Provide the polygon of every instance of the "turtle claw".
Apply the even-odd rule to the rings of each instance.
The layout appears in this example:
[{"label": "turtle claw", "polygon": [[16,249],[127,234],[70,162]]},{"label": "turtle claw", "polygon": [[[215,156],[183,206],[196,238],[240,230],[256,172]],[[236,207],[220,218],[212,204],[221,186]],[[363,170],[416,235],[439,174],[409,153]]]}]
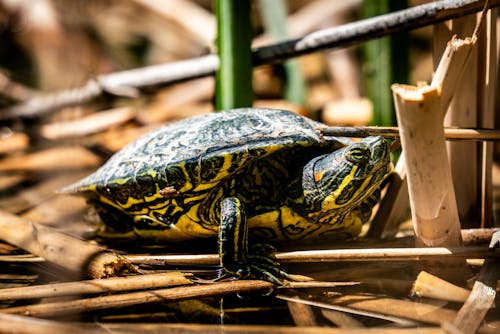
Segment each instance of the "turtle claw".
[{"label": "turtle claw", "polygon": [[248,261],[250,268],[250,275],[256,278],[268,281],[281,286],[283,283],[280,277],[287,277],[286,273],[280,269],[275,257],[276,250],[273,246],[265,244],[257,244],[251,247],[248,257]]}]

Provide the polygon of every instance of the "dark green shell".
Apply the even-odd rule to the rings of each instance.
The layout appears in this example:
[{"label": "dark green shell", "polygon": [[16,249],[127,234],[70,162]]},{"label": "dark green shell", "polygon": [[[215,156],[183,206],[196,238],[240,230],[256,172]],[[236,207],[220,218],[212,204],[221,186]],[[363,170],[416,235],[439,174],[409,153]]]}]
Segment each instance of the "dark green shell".
[{"label": "dark green shell", "polygon": [[[325,125],[288,111],[251,108],[253,109],[239,109],[191,118],[165,126],[137,140],[116,154],[96,172],[65,189],[66,192],[82,192],[94,187],[109,187],[126,183],[145,184],[151,182],[151,178],[163,179],[165,188],[171,186],[179,190],[183,189],[181,185],[188,180],[181,180],[181,173],[176,173],[177,168],[182,165],[191,165],[192,181],[200,182],[209,181],[217,176],[229,177],[239,168],[250,161],[262,158],[277,151],[300,147],[335,148],[345,146],[349,141],[330,137],[327,142],[321,135],[319,130]],[[216,157],[228,155],[239,156],[242,163],[226,171],[224,175],[218,175],[218,169],[224,160]],[[202,166],[205,161],[210,166]]]}]

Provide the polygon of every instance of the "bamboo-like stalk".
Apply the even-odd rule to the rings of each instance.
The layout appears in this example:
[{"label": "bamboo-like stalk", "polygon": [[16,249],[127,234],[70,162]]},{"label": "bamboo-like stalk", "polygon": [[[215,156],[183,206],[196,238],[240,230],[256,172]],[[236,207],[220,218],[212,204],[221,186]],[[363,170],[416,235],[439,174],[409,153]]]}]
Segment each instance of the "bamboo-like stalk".
[{"label": "bamboo-like stalk", "polygon": [[457,286],[431,274],[424,271],[420,272],[415,281],[411,292],[420,297],[427,298],[431,298],[455,302],[464,302],[470,294],[470,291],[461,287]]},{"label": "bamboo-like stalk", "polygon": [[446,321],[450,321],[456,317],[457,313],[456,311],[438,306],[422,303],[418,303],[409,301],[383,297],[376,298],[372,296],[346,295],[333,300],[332,303],[339,305],[338,304],[360,310],[372,312],[404,318],[426,323],[434,324],[438,325]]},{"label": "bamboo-like stalk", "polygon": [[[498,36],[497,29],[498,11],[497,9],[483,13],[484,23],[478,32],[479,36],[478,45],[478,81],[480,84],[478,87],[478,125],[485,128],[495,128],[495,114],[497,109],[495,105],[495,99],[498,95]],[[481,192],[480,196],[481,210],[480,214],[481,222],[481,227],[491,227],[493,224],[493,178],[492,174],[493,156],[493,152],[494,148],[492,143],[483,143],[480,147],[479,151],[480,165],[479,181]]]},{"label": "bamboo-like stalk", "polygon": [[311,306],[300,303],[297,303],[293,301],[288,301],[287,304],[291,315],[294,321],[297,326],[316,326],[317,324],[316,318]]},{"label": "bamboo-like stalk", "polygon": [[70,137],[77,137],[99,132],[124,123],[133,119],[137,113],[132,107],[121,107],[92,114],[77,120],[47,124],[42,126],[40,131],[42,136],[47,139],[54,140]]},{"label": "bamboo-like stalk", "polygon": [[89,167],[95,167],[101,164],[101,159],[96,155],[83,147],[77,146],[62,146],[47,149],[42,151],[21,155],[8,157],[0,160],[0,172],[14,172],[18,171],[41,172],[52,172],[55,170],[74,170]]},{"label": "bamboo-like stalk", "polygon": [[[401,138],[400,129],[396,127],[369,126],[365,127],[362,126],[358,127],[328,127],[321,129],[321,133],[325,136],[333,136],[356,137],[360,138],[370,136],[381,136],[387,138]],[[444,128],[444,135],[447,140],[457,140],[494,141],[500,140],[500,130],[493,129],[471,128]]]},{"label": "bamboo-like stalk", "polygon": [[[474,223],[479,221],[479,211],[480,203],[478,181],[478,145],[475,143],[447,142],[447,149],[456,197],[460,221],[463,227],[472,227]],[[472,50],[468,61],[464,65],[462,81],[467,84],[457,85],[453,99],[448,106],[444,120],[444,125],[448,127],[478,127],[477,118],[478,57],[477,47]],[[464,38],[472,35],[476,22],[476,15],[471,15],[434,25],[433,38],[433,53],[434,67],[437,67],[443,53],[450,39],[454,36]]]},{"label": "bamboo-like stalk", "polygon": [[144,289],[148,289],[181,285],[186,285],[194,283],[183,274],[179,272],[164,273],[141,275],[126,277],[118,277],[61,283],[57,283],[11,288],[0,289],[0,300],[8,300],[31,299],[53,297],[69,296],[115,292],[119,292]]},{"label": "bamboo-like stalk", "polygon": [[[276,254],[277,260],[282,263],[323,262],[356,261],[416,261],[433,259],[470,258],[480,258],[499,257],[498,251],[493,251],[485,247],[463,247],[455,248],[433,247],[427,248],[408,248],[358,249],[317,250],[305,251],[284,252]],[[190,264],[191,265],[211,265],[219,263],[219,256],[215,254],[203,254],[201,255],[124,255],[126,259],[135,264],[168,265]]]},{"label": "bamboo-like stalk", "polygon": [[[399,257],[402,261],[411,260],[418,260],[433,257],[454,257],[477,258],[479,259],[498,256],[496,252],[482,247],[446,248],[387,248],[387,246],[376,244],[375,247],[379,246],[384,248],[362,248],[362,253],[358,253],[356,249],[351,248],[347,250],[341,249],[323,251],[319,250],[309,251],[314,257],[323,258],[326,260],[337,261],[341,260],[350,261],[378,261],[393,258],[398,259]],[[136,255],[130,254],[125,256],[132,262],[139,264],[166,265],[173,264],[196,265],[219,264],[218,254],[155,255]],[[466,229],[461,231],[462,237],[466,245],[484,244],[490,240],[493,234],[500,229]],[[43,258],[30,255],[0,255],[0,261],[5,262],[19,263],[23,262],[32,263],[44,262]],[[277,253],[277,257],[281,263],[289,260],[282,257],[281,253]],[[313,259],[309,260],[303,258],[299,253],[301,259],[295,261],[304,261],[313,262],[317,260]],[[287,256],[292,261],[294,257],[294,252],[289,252]],[[366,257],[366,253],[374,254],[370,257]]]},{"label": "bamboo-like stalk", "polygon": [[[469,296],[453,321],[451,325],[460,331],[460,333],[469,334],[475,333],[478,329],[485,316],[488,311],[494,304],[497,293],[497,284],[500,277],[500,261],[497,259],[487,259],[484,264]],[[493,236],[490,245],[491,249],[500,249],[500,232],[496,232]]]},{"label": "bamboo-like stalk", "polygon": [[404,154],[407,165],[407,173],[411,206],[415,232],[418,245],[436,246],[441,245],[451,247],[461,245],[460,225],[451,175],[448,163],[443,126],[443,119],[445,111],[453,95],[453,91],[461,76],[461,70],[466,62],[474,45],[474,39],[462,40],[452,39],[447,48],[437,69],[431,85],[415,87],[400,85],[393,85],[393,91]]},{"label": "bamboo-like stalk", "polygon": [[59,316],[106,309],[121,308],[136,305],[184,300],[194,298],[201,298],[213,296],[220,296],[233,293],[255,291],[259,291],[271,289],[275,287],[273,283],[265,281],[247,280],[241,280],[239,281],[178,287],[128,293],[75,300],[23,306],[0,309],[0,313],[15,314],[20,314],[38,317],[48,317]]},{"label": "bamboo-like stalk", "polygon": [[114,275],[121,270],[126,269],[133,270],[133,266],[124,258],[108,250],[60,232],[52,228],[31,222],[27,220],[0,210],[0,239],[41,257],[67,270],[69,275],[82,275],[97,278],[105,277]]}]

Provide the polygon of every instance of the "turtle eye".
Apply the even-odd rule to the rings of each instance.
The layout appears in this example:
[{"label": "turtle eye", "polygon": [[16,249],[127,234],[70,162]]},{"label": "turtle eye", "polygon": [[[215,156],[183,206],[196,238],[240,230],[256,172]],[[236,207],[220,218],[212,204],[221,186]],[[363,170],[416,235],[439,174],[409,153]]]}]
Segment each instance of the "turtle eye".
[{"label": "turtle eye", "polygon": [[368,150],[363,148],[358,147],[354,147],[347,151],[345,157],[347,160],[353,163],[359,163],[365,160],[368,156]]}]

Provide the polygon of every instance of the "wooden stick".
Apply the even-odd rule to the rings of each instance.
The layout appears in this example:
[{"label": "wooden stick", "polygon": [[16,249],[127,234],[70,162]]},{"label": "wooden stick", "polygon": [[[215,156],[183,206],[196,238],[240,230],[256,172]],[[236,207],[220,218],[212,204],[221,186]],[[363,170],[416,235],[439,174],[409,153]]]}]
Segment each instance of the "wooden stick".
[{"label": "wooden stick", "polygon": [[112,276],[121,270],[133,270],[133,268],[127,260],[120,256],[103,248],[84,241],[58,231],[52,228],[31,222],[27,220],[6,212],[0,210],[0,239],[41,257],[67,270],[68,274],[89,276],[97,278]]},{"label": "wooden stick", "polygon": [[105,130],[114,126],[118,126],[131,120],[136,116],[136,111],[131,107],[120,107],[114,109],[103,111],[86,116],[76,120],[53,123],[41,126],[40,132],[43,137],[50,140],[56,140],[70,137],[79,137]]},{"label": "wooden stick", "polygon": [[[400,138],[400,129],[397,127],[366,126],[364,127],[329,127],[321,129],[321,131],[324,136],[333,136],[354,137],[381,136],[387,138]],[[468,128],[445,128],[444,131],[445,138],[448,140],[463,140],[486,141],[496,141],[500,140],[500,130],[492,129]]]},{"label": "wooden stick", "polygon": [[58,283],[30,286],[0,289],[0,300],[9,300],[30,299],[76,295],[95,294],[102,293],[117,292],[164,287],[193,284],[193,282],[187,278],[185,274],[178,272],[165,273],[141,275],[125,277],[115,277],[103,279]]},{"label": "wooden stick", "polygon": [[[465,303],[459,311],[452,324],[460,333],[469,334],[475,333],[479,327],[489,309],[494,305],[497,288],[497,282],[500,277],[500,261],[497,259],[487,259],[484,264],[469,296]],[[500,232],[497,232],[492,238],[490,248],[500,248]]]},{"label": "wooden stick", "polygon": [[293,301],[288,301],[287,304],[291,315],[293,319],[296,326],[317,326],[317,323],[315,315],[311,307],[308,305],[301,303],[297,303]]},{"label": "wooden stick", "polygon": [[[284,263],[317,262],[361,261],[413,261],[428,260],[434,258],[446,259],[449,258],[480,258],[499,257],[498,251],[492,251],[485,247],[468,247],[452,248],[436,247],[434,248],[395,248],[373,249],[347,249],[325,250],[298,251],[277,253],[276,257],[279,262]],[[126,259],[135,264],[168,265],[182,264],[195,265],[211,265],[220,263],[218,254],[204,254],[202,255],[124,255]]]},{"label": "wooden stick", "polygon": [[80,146],[60,146],[33,153],[23,155],[11,156],[0,160],[0,172],[18,172],[22,171],[37,172],[53,172],[59,170],[72,170],[100,166],[101,160],[98,156],[86,149]]},{"label": "wooden stick", "polygon": [[433,305],[383,297],[377,298],[373,296],[347,295],[332,300],[331,303],[345,306],[361,310],[399,317],[432,324],[436,324],[438,325],[446,321],[450,321],[456,317],[457,313],[456,311]]},{"label": "wooden stick", "polygon": [[451,99],[455,86],[459,81],[462,69],[474,45],[474,39],[468,40],[462,40],[452,39],[433,78],[431,85],[415,87],[396,84],[392,86],[398,120],[400,127],[403,152],[407,165],[407,174],[413,222],[418,245],[435,246],[441,245],[451,247],[461,245],[460,226],[451,173],[448,163],[443,126],[444,113]]},{"label": "wooden stick", "polygon": [[[126,258],[137,264],[167,265],[171,264],[194,265],[211,265],[219,263],[219,259],[217,254],[197,254],[175,255],[135,255],[125,255]],[[428,248],[401,248],[395,252],[400,252],[401,260],[419,260],[415,257],[437,257],[458,256],[462,253],[464,257],[477,258],[483,258],[489,256],[496,256],[494,251],[489,250],[484,247],[467,247],[463,248],[453,249],[440,248],[436,249]],[[489,241],[495,232],[500,230],[498,227],[493,229],[463,229],[461,234],[465,244],[475,245],[485,243]],[[332,256],[336,257],[331,261],[337,261],[341,257],[348,261],[355,261],[360,255],[356,255],[356,249],[348,249],[349,254],[345,253],[343,249],[337,249],[335,255],[322,253],[324,252],[320,250],[311,251],[321,256],[327,257]],[[26,262],[33,263],[44,262],[43,258],[34,256],[29,255],[0,255],[0,261],[7,262]],[[391,257],[392,248],[387,248],[379,249],[384,254],[375,255],[371,258],[364,257],[363,261],[375,261],[384,260]],[[378,251],[375,248],[364,248],[364,252],[373,253]],[[287,262],[287,259],[282,258],[280,253],[276,253],[280,262]],[[286,255],[292,258],[294,255]],[[425,254],[419,253],[422,250]],[[287,254],[294,254],[292,252]]]},{"label": "wooden stick", "polygon": [[404,319],[398,316],[394,316],[386,313],[382,313],[377,310],[376,311],[356,308],[350,307],[349,305],[345,305],[345,303],[340,303],[330,302],[330,303],[311,300],[306,299],[298,297],[289,296],[282,294],[278,294],[276,298],[288,301],[292,301],[298,303],[302,303],[307,305],[319,307],[319,308],[332,310],[370,317],[380,319],[382,319],[396,323],[403,326],[415,326],[416,324],[412,321]]},{"label": "wooden stick", "polygon": [[420,272],[415,281],[412,289],[412,293],[420,297],[427,298],[431,298],[448,301],[457,302],[464,302],[470,294],[470,291],[441,279],[429,273],[424,271]]},{"label": "wooden stick", "polygon": [[272,282],[253,280],[242,280],[238,281],[170,288],[128,293],[75,300],[15,307],[0,309],[0,313],[15,314],[20,314],[38,317],[59,316],[106,309],[121,308],[129,306],[136,305],[164,302],[179,301],[194,298],[201,298],[213,296],[220,296],[233,293],[242,292],[259,291],[271,289],[276,286]]}]

